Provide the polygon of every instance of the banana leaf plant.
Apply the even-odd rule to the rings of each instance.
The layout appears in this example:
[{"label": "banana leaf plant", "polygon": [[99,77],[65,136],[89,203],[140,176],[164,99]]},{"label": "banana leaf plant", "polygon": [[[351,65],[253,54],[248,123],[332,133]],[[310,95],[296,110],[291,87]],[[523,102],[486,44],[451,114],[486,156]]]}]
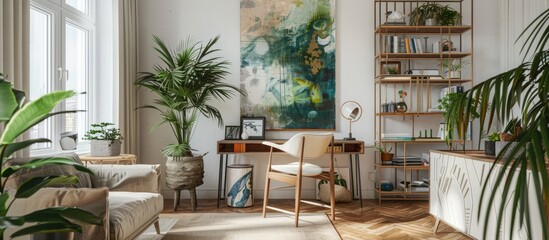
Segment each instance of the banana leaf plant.
[{"label": "banana leaf plant", "polygon": [[[522,132],[516,137],[517,147],[512,147],[508,144],[496,158],[490,170],[487,178],[494,177],[495,181],[492,186],[504,186],[501,194],[496,188],[490,189],[488,181],[484,183],[480,202],[488,201],[486,205],[479,207],[478,218],[484,215],[484,238],[486,238],[487,227],[489,222],[495,220],[490,218],[488,213],[493,210],[497,210],[497,232],[503,231],[503,218],[507,202],[503,201],[492,209],[496,198],[509,199],[512,209],[511,220],[505,220],[512,223],[508,233],[524,226],[529,239],[533,239],[531,234],[535,231],[542,231],[543,239],[549,239],[547,206],[549,206],[549,182],[546,161],[549,157],[548,150],[549,143],[549,9],[535,19],[522,33],[519,38],[525,38],[525,43],[520,51],[524,56],[523,63],[516,67],[491,78],[475,86],[463,94],[451,108],[445,118],[446,123],[466,132],[468,125],[463,123],[469,122],[470,105],[480,109],[480,133],[490,129],[494,120],[505,123],[517,117],[522,126]],[[529,195],[535,196],[535,209],[539,209],[539,219],[533,219]],[[533,222],[541,224],[542,229],[533,229]],[[533,186],[534,193],[529,192],[529,186]],[[512,112],[521,111],[518,117]],[[510,154],[508,158],[503,158],[506,153]],[[529,176],[533,178],[531,182],[527,181]],[[532,170],[532,174],[527,174],[528,169]],[[502,168],[508,171],[497,171]],[[501,234],[495,234],[499,238]]]},{"label": "banana leaf plant", "polygon": [[13,233],[10,238],[31,234],[58,232],[82,232],[81,226],[75,223],[75,220],[82,223],[102,225],[102,219],[91,213],[74,207],[55,207],[38,210],[22,216],[8,216],[11,205],[19,199],[29,198],[43,187],[61,184],[73,184],[79,182],[76,176],[55,176],[35,177],[23,183],[15,189],[6,186],[7,180],[22,169],[31,169],[49,165],[69,165],[80,171],[92,174],[90,170],[69,159],[57,157],[38,158],[22,165],[9,165],[11,154],[37,143],[52,142],[48,139],[43,138],[26,140],[17,142],[17,138],[27,130],[49,117],[75,111],[62,111],[50,113],[58,103],[76,94],[72,91],[62,91],[49,93],[33,101],[24,104],[25,94],[24,92],[13,89],[11,83],[5,81],[3,76],[0,72],[0,123],[5,125],[4,130],[0,132],[0,174],[2,178],[0,182],[0,239],[4,238],[4,233],[7,228],[20,227],[27,223],[31,223],[31,225],[20,229]]}]

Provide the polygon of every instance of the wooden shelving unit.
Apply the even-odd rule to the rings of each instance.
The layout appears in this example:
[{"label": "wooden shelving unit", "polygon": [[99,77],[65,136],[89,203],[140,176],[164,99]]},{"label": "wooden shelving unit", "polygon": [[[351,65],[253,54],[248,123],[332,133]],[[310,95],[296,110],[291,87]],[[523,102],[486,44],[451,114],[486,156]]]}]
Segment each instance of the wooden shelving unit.
[{"label": "wooden shelving unit", "polygon": [[[462,86],[467,89],[473,85],[473,63],[474,58],[473,45],[473,0],[446,0],[440,1],[418,0],[374,0],[374,44],[375,51],[373,56],[375,73],[373,77],[375,90],[374,99],[375,103],[375,144],[379,147],[392,147],[395,156],[400,156],[404,160],[402,165],[383,165],[378,152],[374,165],[376,172],[376,187],[375,192],[380,202],[384,200],[427,200],[430,192],[420,191],[413,191],[413,188],[398,188],[399,182],[419,180],[420,173],[425,174],[429,169],[429,165],[409,165],[406,159],[410,157],[409,153],[420,147],[431,146],[435,149],[448,148],[444,139],[427,137],[420,138],[416,133],[416,125],[420,122],[442,120],[442,113],[435,111],[437,97],[435,93],[443,87]],[[387,12],[397,10],[403,12],[406,17],[413,9],[427,3],[437,3],[450,6],[462,14],[462,25],[456,26],[426,26],[392,25],[387,20]],[[442,60],[468,61],[469,63],[460,78],[446,78],[442,64]],[[397,92],[401,89],[408,92],[408,112],[388,112],[383,110],[380,104],[399,101]],[[398,122],[409,129],[408,135],[413,137],[409,140],[390,140],[382,138],[383,134],[389,133],[393,126],[388,126],[388,122]],[[391,172],[395,178],[390,180],[396,188],[392,191],[381,191],[381,183]],[[399,73],[387,73],[384,69],[384,64],[398,64]],[[410,51],[409,41],[413,37],[415,42],[416,51]],[[404,39],[405,45],[403,50],[400,42],[389,43],[395,39]],[[443,48],[443,43],[446,39],[454,42],[449,47]],[[423,75],[411,70],[430,70],[429,74]],[[429,47],[434,44],[440,51],[433,52]],[[417,44],[421,44],[421,51],[417,51]],[[438,124],[431,129],[438,129]],[[473,142],[469,141],[461,144],[468,144]],[[437,70],[438,74],[431,73]]]}]

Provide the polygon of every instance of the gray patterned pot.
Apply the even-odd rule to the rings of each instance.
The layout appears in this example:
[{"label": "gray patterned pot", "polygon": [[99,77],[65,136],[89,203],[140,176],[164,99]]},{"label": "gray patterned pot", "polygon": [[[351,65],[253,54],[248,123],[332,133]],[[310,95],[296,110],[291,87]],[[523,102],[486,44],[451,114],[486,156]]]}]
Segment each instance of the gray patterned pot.
[{"label": "gray patterned pot", "polygon": [[119,140],[114,140],[114,143],[110,140],[90,140],[91,149],[89,154],[93,157],[101,157],[116,156],[120,155],[121,147],[121,143],[123,143]]},{"label": "gray patterned pot", "polygon": [[190,190],[192,210],[196,211],[196,192],[195,188],[203,184],[204,170],[203,156],[195,156],[193,157],[181,157],[175,158],[171,157],[167,157],[166,166],[166,186],[175,191],[174,211],[176,211],[180,201],[180,194],[181,190]]}]

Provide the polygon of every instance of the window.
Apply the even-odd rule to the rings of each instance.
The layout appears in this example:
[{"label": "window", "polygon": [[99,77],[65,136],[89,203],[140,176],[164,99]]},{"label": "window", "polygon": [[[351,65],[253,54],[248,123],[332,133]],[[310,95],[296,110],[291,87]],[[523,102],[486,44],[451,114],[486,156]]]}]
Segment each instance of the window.
[{"label": "window", "polygon": [[[103,94],[112,98],[112,89],[105,88],[103,83],[101,91],[95,91],[97,84],[95,80],[99,74],[96,69],[109,69],[105,67],[98,67],[101,63],[97,60],[99,45],[96,40],[97,27],[94,16],[97,1],[83,0],[31,0],[30,16],[30,90],[27,97],[31,100],[35,99],[49,92],[61,90],[71,90],[81,93],[59,105],[56,111],[73,110],[86,110],[84,112],[65,114],[53,117],[30,129],[31,138],[38,138],[43,137],[51,139],[53,143],[34,144],[31,149],[31,155],[37,155],[50,154],[61,151],[59,144],[59,137],[62,132],[73,131],[78,132],[79,142],[77,152],[87,152],[89,146],[81,139],[91,123],[101,121],[112,121],[112,113],[107,114],[94,112],[94,101],[100,101]],[[112,76],[112,73],[101,73],[101,76]],[[107,25],[103,18],[100,24]],[[106,2],[100,5],[109,6]],[[103,36],[102,39],[110,39]],[[101,53],[102,57],[106,53]]]}]

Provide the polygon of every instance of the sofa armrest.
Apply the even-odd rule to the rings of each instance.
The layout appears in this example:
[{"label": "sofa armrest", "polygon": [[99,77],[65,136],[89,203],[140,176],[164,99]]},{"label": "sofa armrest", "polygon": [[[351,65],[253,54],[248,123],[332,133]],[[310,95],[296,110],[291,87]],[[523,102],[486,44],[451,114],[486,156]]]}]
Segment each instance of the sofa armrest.
[{"label": "sofa armrest", "polygon": [[107,187],[112,191],[148,192],[155,193],[160,193],[160,165],[151,165],[139,164],[137,165],[88,165],[87,167],[95,173],[92,177],[92,183],[94,187]]},{"label": "sofa armrest", "polygon": [[[83,229],[83,234],[75,233],[75,239],[107,239],[109,235],[109,228],[108,207],[109,209],[108,197],[109,193],[107,188],[43,188],[30,197],[25,199],[17,199],[9,210],[8,215],[14,216],[18,216],[30,213],[34,211],[50,207],[63,206],[76,207],[90,212],[103,219],[103,226],[91,225],[82,225]],[[6,238],[20,228],[8,228],[3,236]]]}]

